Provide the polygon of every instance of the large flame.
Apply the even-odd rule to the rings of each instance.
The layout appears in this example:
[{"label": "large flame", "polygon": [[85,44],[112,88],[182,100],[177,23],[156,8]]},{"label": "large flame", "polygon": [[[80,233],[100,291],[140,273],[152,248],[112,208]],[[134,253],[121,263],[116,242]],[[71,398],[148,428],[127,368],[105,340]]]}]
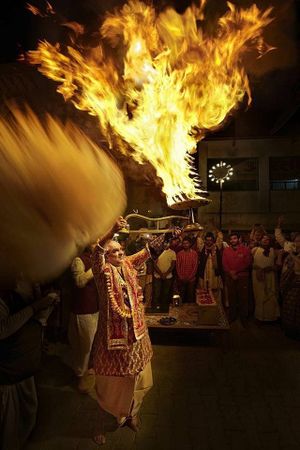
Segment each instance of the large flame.
[{"label": "large flame", "polygon": [[241,61],[242,54],[254,47],[261,55],[272,48],[264,43],[262,35],[264,27],[271,22],[271,7],[263,12],[254,5],[247,9],[238,9],[228,2],[228,12],[218,20],[213,36],[208,36],[198,24],[204,17],[205,0],[201,0],[200,7],[191,6],[181,15],[170,7],[158,14],[153,7],[136,0],[131,0],[120,9],[107,15],[99,31],[99,46],[92,49],[74,44],[64,49],[59,43],[53,45],[46,41],[40,42],[37,50],[29,53],[30,63],[40,65],[39,71],[59,83],[58,91],[78,108],[98,117],[101,129],[111,146],[117,146],[124,154],[129,154],[140,163],[148,161],[156,168],[157,175],[162,178],[168,204],[186,197],[193,197],[201,192],[199,182],[192,166],[191,155],[196,149],[197,141],[204,137],[207,130],[214,130],[221,126],[228,115],[247,97],[248,105],[251,101],[248,78]]}]

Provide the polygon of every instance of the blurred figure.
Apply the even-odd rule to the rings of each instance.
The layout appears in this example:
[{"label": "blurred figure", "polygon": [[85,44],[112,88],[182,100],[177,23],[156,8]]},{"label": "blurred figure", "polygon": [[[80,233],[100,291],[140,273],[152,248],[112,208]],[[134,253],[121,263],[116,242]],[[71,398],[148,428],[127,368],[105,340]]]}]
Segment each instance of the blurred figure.
[{"label": "blurred figure", "polygon": [[293,233],[293,239],[291,240],[286,239],[282,232],[282,224],[284,219],[281,215],[278,219],[277,225],[275,229],[275,238],[276,240],[284,250],[284,251],[288,253],[295,252],[297,251],[297,246],[296,241],[297,241],[299,237],[299,233]]},{"label": "blurred figure", "polygon": [[177,286],[183,303],[184,302],[193,302],[195,299],[195,295],[196,277],[198,266],[198,255],[196,251],[192,249],[192,243],[190,239],[185,236],[182,241],[182,249],[177,254],[176,260]]},{"label": "blurred figure", "polygon": [[293,251],[290,251],[286,258],[285,258],[281,276],[280,286],[283,300],[282,309],[282,326],[287,336],[299,339],[300,337],[300,233],[297,233],[294,238],[295,241],[288,243],[292,245]]},{"label": "blurred figure", "polygon": [[156,310],[160,310],[164,312],[168,312],[172,294],[173,280],[173,272],[175,268],[176,264],[176,254],[174,250],[170,249],[170,242],[165,240],[164,245],[164,250],[154,263],[153,291],[153,295],[152,308]]},{"label": "blurred figure", "polygon": [[222,260],[223,268],[225,275],[225,281],[228,294],[229,308],[229,319],[231,322],[235,320],[240,316],[241,321],[243,325],[247,324],[249,309],[249,281],[250,269],[252,261],[250,249],[239,244],[239,236],[237,232],[232,232],[229,237],[229,241],[230,247],[224,248]]},{"label": "blurred figure", "polygon": [[1,210],[0,233],[0,285],[6,285],[9,279],[12,284],[17,275],[22,272],[27,279],[47,282],[56,278],[70,265],[70,261],[77,255],[78,251],[103,234],[111,227],[126,204],[124,180],[121,171],[105,152],[95,145],[76,125],[69,122],[64,124],[48,115],[41,120],[27,107],[20,109],[15,105],[9,108],[12,114],[0,115],[0,198]]},{"label": "blurred figure", "polygon": [[262,321],[276,321],[280,315],[278,300],[278,289],[276,279],[276,271],[277,271],[275,250],[271,245],[271,240],[269,236],[265,234],[262,238],[260,247],[254,247],[252,250],[253,261],[252,276],[253,288],[255,303],[255,319]]},{"label": "blurred figure", "polygon": [[75,373],[78,378],[78,388],[80,392],[85,393],[90,391],[94,385],[94,371],[88,368],[90,353],[97,328],[98,322],[98,313],[99,307],[98,294],[91,267],[92,267],[91,255],[93,247],[89,245],[80,256],[74,259],[71,266],[71,270],[75,286],[69,325],[68,337],[71,348],[71,364]]},{"label": "blurred figure", "polygon": [[2,291],[0,301],[0,426],[0,448],[4,450],[21,450],[35,426],[38,402],[34,378],[34,374],[39,368],[41,359],[43,328],[53,307],[59,300],[57,294],[50,293],[46,296],[38,300],[34,300],[34,292],[29,285],[25,290],[18,289],[14,291]]}]

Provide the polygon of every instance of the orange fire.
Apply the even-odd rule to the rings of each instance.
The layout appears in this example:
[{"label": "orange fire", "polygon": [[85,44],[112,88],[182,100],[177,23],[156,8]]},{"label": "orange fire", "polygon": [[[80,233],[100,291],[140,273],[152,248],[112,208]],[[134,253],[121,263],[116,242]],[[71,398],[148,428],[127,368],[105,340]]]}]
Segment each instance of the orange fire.
[{"label": "orange fire", "polygon": [[228,2],[228,11],[218,20],[213,35],[206,34],[198,23],[204,19],[205,0],[201,0],[199,7],[191,6],[182,15],[169,7],[158,14],[152,6],[136,0],[131,0],[120,9],[107,15],[99,31],[99,47],[89,48],[74,44],[65,48],[58,43],[53,45],[46,41],[40,42],[37,50],[29,53],[30,63],[39,65],[39,71],[59,83],[57,90],[78,109],[87,111],[98,118],[101,130],[111,145],[117,147],[122,152],[131,156],[140,163],[148,161],[156,168],[157,174],[162,179],[168,203],[195,196],[201,192],[199,181],[192,166],[192,155],[196,150],[197,142],[204,137],[208,130],[217,130],[246,97],[249,105],[251,97],[248,78],[241,60],[244,53],[255,48],[261,56],[272,48],[263,43],[263,29],[272,21],[270,8],[262,12],[254,5],[247,9],[238,9]]}]

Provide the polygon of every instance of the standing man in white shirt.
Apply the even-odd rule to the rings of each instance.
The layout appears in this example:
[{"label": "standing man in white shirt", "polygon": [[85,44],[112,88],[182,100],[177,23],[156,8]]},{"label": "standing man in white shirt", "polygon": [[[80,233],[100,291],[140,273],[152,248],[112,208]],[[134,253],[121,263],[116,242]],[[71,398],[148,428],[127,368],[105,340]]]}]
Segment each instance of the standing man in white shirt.
[{"label": "standing man in white shirt", "polygon": [[94,370],[88,368],[90,353],[97,328],[99,307],[98,300],[98,294],[91,267],[92,265],[91,257],[92,251],[92,246],[90,246],[78,257],[73,260],[71,267],[74,283],[74,292],[70,319],[68,336],[71,349],[71,363],[74,371],[78,379],[78,388],[80,392],[85,393],[89,392],[94,387]]},{"label": "standing man in white shirt", "polygon": [[152,307],[158,311],[163,311],[167,312],[168,310],[171,299],[173,284],[173,270],[175,269],[176,261],[176,255],[175,251],[170,248],[170,244],[167,240],[164,243],[164,250],[154,263],[153,291],[153,296]]}]

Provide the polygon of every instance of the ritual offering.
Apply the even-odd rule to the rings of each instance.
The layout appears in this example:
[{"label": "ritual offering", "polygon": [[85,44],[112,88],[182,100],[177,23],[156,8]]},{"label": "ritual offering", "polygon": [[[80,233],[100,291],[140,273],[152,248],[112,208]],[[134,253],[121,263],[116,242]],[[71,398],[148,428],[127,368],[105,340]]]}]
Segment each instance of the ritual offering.
[{"label": "ritual offering", "polygon": [[163,317],[159,320],[159,324],[160,323],[163,325],[167,326],[174,325],[177,321],[175,317],[167,316],[168,317]]},{"label": "ritual offering", "polygon": [[199,323],[202,325],[216,325],[218,322],[218,306],[215,300],[211,289],[205,289],[197,289],[196,294],[196,302],[199,306]]}]

